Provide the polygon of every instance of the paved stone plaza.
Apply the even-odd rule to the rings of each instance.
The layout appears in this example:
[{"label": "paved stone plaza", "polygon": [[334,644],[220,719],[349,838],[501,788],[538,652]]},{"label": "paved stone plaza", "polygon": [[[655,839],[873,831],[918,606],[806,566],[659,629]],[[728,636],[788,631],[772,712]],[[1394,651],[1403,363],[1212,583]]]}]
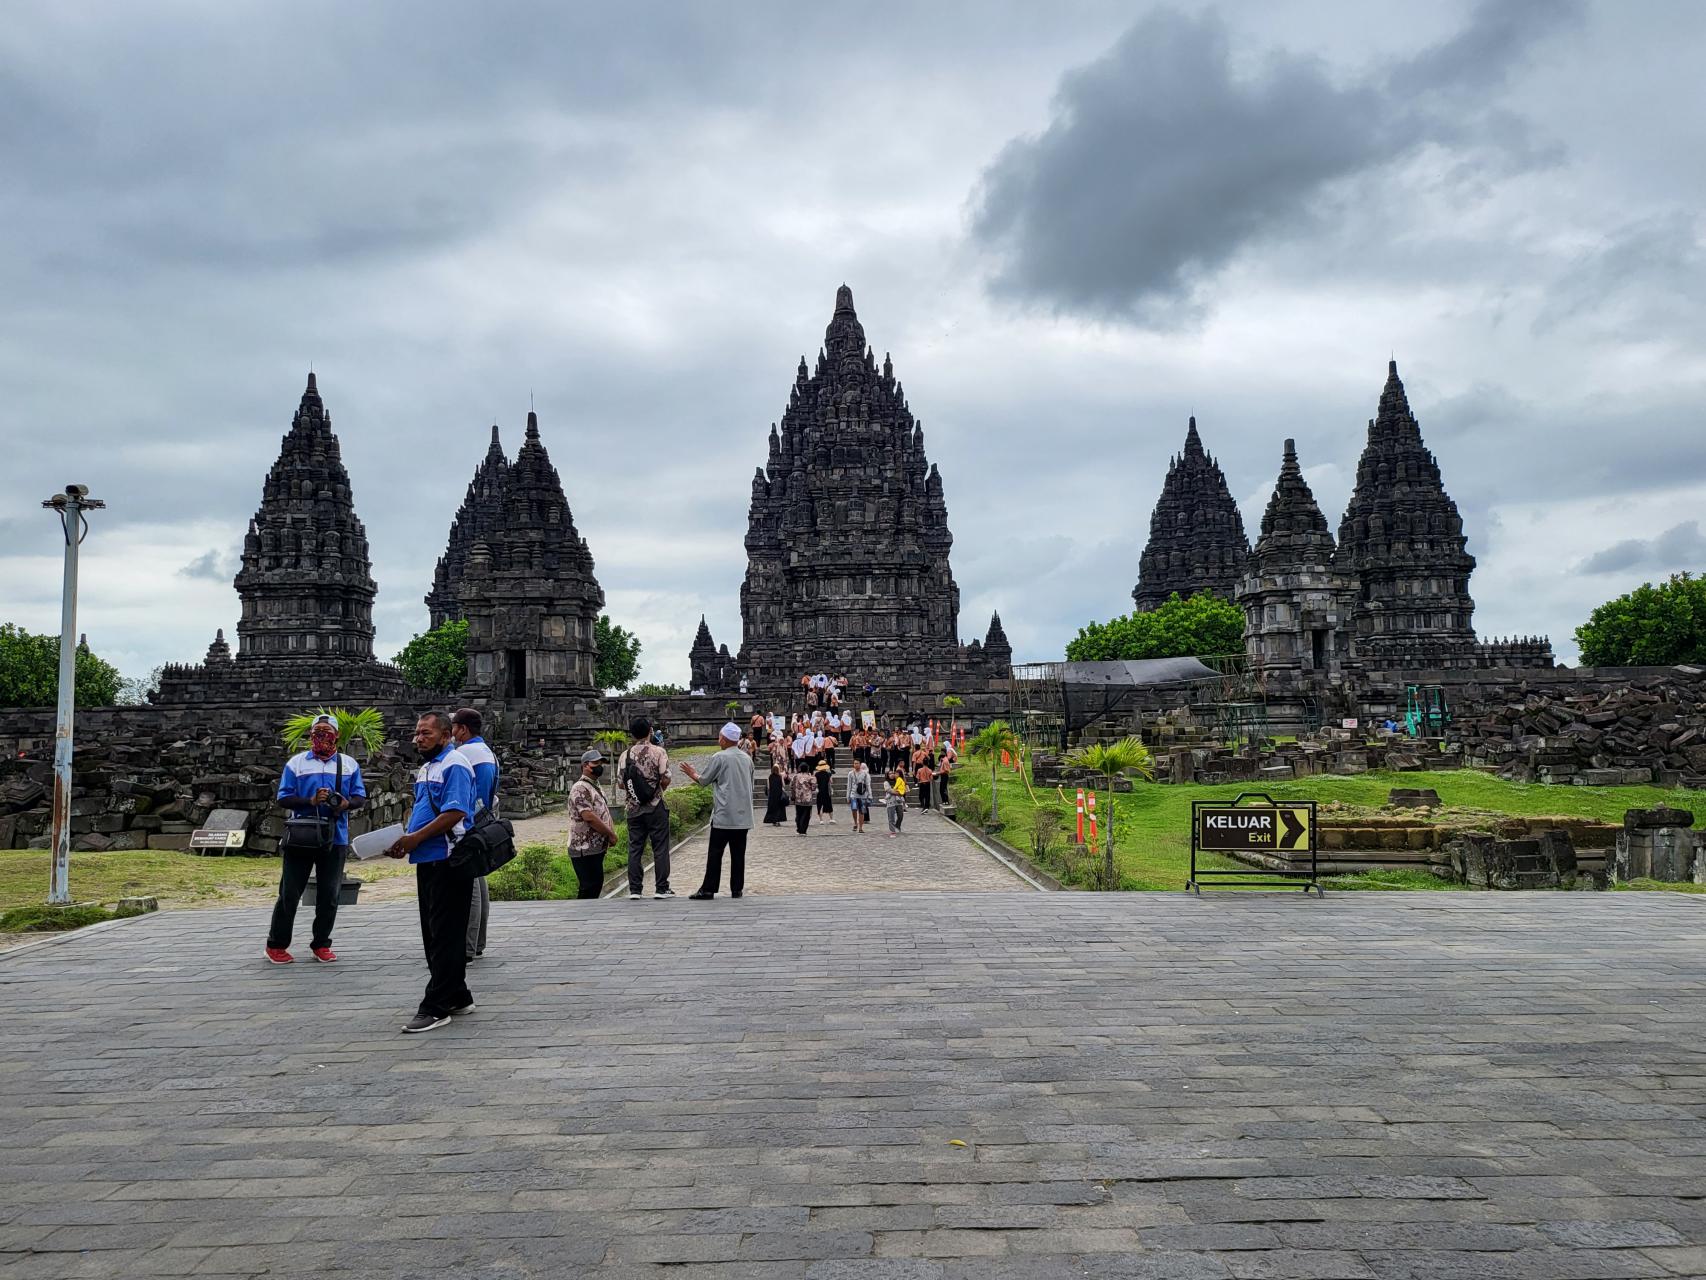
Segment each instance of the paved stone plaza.
[{"label": "paved stone plaza", "polygon": [[338,933],[341,964],[270,969],[258,956],[264,912],[244,910],[162,913],[0,959],[1,1276],[282,1275],[837,1278],[1250,1277],[1616,1277],[1706,1274],[1706,901],[1662,894],[1339,894],[1326,899],[1015,893],[761,896],[737,902],[499,904],[491,953],[472,974],[480,1011],[424,1038],[396,1034],[424,979],[412,904],[353,908]]}]

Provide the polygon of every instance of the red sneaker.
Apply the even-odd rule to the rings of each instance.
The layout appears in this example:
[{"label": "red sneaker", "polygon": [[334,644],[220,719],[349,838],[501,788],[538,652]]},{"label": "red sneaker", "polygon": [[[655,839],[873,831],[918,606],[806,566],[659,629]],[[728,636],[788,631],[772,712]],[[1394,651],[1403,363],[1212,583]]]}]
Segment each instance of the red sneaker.
[{"label": "red sneaker", "polygon": [[265,949],[265,955],[269,962],[280,965],[293,963],[294,958],[286,948],[269,946]]},{"label": "red sneaker", "polygon": [[316,947],[312,947],[311,952],[317,961],[324,963],[331,963],[337,961],[337,957],[328,944]]}]

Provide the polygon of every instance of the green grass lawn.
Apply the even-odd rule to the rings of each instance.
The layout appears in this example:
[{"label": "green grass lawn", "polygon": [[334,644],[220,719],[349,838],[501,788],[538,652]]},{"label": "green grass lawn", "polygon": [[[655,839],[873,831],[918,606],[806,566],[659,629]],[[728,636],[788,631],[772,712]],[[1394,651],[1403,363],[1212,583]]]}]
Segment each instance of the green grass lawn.
[{"label": "green grass lawn", "polygon": [[[1427,787],[1439,792],[1445,818],[1476,813],[1517,816],[1574,816],[1620,823],[1625,809],[1673,805],[1706,817],[1706,794],[1648,786],[1598,787],[1552,786],[1507,782],[1479,772],[1465,770],[1421,773],[1373,772],[1355,776],[1324,775],[1298,781],[1212,785],[1135,784],[1133,792],[1115,795],[1115,871],[1124,890],[1181,889],[1188,878],[1192,800],[1229,800],[1246,791],[1262,791],[1276,800],[1314,800],[1323,806],[1336,801],[1351,813],[1381,809],[1392,787]],[[998,770],[1001,836],[1021,850],[1030,850],[1035,807],[1018,775]],[[1370,889],[1449,888],[1424,872],[1383,872],[1370,876],[1336,877],[1329,884]],[[1037,802],[1057,817],[1060,833],[1055,848],[1072,837],[1075,824],[1073,793],[1037,788]],[[972,791],[988,800],[991,779],[987,766],[973,760],[954,772],[953,792]],[[1089,883],[1090,868],[1046,860],[1044,868],[1072,883]],[[1241,865],[1227,860],[1202,857],[1199,865],[1228,868]],[[1106,796],[1098,793],[1098,819],[1106,822]]]},{"label": "green grass lawn", "polygon": [[[209,857],[164,850],[72,852],[69,882],[75,902],[112,902],[126,896],[155,896],[164,907],[221,905],[269,895],[278,888],[279,860],[269,857]],[[50,854],[40,850],[0,851],[0,910],[44,903],[49,889]],[[413,873],[407,862],[377,859],[348,868],[350,873],[367,883]]]}]

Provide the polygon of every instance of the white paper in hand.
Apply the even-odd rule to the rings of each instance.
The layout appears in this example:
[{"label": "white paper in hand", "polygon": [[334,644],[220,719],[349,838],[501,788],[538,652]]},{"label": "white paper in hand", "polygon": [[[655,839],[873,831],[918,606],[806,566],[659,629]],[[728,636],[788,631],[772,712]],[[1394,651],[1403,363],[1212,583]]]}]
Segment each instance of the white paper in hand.
[{"label": "white paper in hand", "polygon": [[388,826],[354,837],[351,843],[351,850],[356,859],[361,861],[370,860],[381,856],[405,834],[403,824],[395,823]]}]

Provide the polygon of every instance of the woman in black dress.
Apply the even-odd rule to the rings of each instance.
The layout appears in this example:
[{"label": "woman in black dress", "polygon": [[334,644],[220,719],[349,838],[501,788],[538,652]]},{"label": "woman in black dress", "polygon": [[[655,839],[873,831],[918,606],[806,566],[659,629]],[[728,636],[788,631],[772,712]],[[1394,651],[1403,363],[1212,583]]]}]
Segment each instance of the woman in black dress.
[{"label": "woman in black dress", "polygon": [[767,807],[763,821],[767,825],[780,825],[786,822],[788,817],[788,801],[785,783],[778,762],[772,757],[768,778]]}]

